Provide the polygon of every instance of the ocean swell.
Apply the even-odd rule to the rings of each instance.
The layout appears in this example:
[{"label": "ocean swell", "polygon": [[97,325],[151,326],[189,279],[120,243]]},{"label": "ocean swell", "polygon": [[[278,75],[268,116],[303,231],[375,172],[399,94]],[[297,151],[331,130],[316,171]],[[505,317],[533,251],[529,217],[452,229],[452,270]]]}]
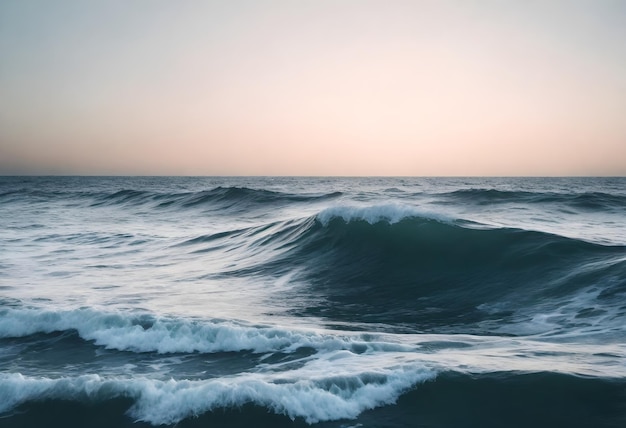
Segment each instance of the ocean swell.
[{"label": "ocean swell", "polygon": [[113,193],[97,194],[92,195],[93,201],[91,206],[112,205],[141,206],[148,206],[154,209],[179,209],[204,208],[213,210],[224,209],[235,209],[258,208],[276,206],[282,206],[292,203],[302,203],[320,201],[341,197],[341,192],[334,192],[326,194],[294,194],[262,189],[255,189],[244,187],[218,187],[208,190],[176,193],[163,193],[151,191],[140,191],[127,189],[118,191]]},{"label": "ocean swell", "polygon": [[[492,319],[513,320],[520,311],[541,306],[543,310],[568,302],[592,286],[601,291],[593,304],[600,307],[620,304],[617,296],[626,292],[626,253],[623,246],[606,246],[546,233],[510,228],[487,228],[429,213],[410,207],[387,205],[366,207],[335,207],[321,212],[306,232],[298,236],[296,245],[288,252],[280,256],[284,263],[302,267],[298,278],[307,285],[297,291],[312,296],[311,304],[301,309],[305,314],[343,320],[391,323],[408,323],[430,332],[434,328],[455,328],[464,324],[471,332],[482,322]],[[323,304],[315,305],[320,295],[324,297]]]},{"label": "ocean swell", "polygon": [[626,207],[626,195],[601,192],[536,192],[517,190],[506,190],[476,188],[462,189],[447,193],[441,195],[457,201],[479,205],[501,203],[534,204],[561,204],[573,207],[592,210],[615,209]]}]

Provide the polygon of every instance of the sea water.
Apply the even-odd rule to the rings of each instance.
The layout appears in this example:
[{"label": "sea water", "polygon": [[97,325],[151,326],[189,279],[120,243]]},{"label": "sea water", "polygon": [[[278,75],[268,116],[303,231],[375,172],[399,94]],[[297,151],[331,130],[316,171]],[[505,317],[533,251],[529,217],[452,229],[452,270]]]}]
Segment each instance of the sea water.
[{"label": "sea water", "polygon": [[0,177],[0,426],[120,427],[170,426],[469,427],[626,427],[626,178],[410,178]]}]

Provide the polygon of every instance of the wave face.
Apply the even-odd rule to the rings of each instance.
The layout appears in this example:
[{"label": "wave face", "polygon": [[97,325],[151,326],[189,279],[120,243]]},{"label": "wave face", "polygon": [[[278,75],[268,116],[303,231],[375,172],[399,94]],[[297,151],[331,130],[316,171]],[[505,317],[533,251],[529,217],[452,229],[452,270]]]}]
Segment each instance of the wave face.
[{"label": "wave face", "polygon": [[322,426],[448,427],[452,426],[623,427],[626,423],[626,179],[618,178],[525,179],[325,178],[95,177],[0,177],[0,418],[2,426]]},{"label": "wave face", "polygon": [[[494,326],[488,320],[507,320],[509,328],[521,315],[532,316],[533,312],[559,311],[571,301],[587,296],[588,303],[613,311],[602,315],[620,323],[624,313],[621,298],[626,291],[626,247],[601,245],[540,232],[506,228],[490,229],[470,227],[453,223],[438,216],[426,216],[402,207],[383,206],[356,210],[352,208],[334,209],[320,213],[315,224],[301,237],[284,262],[305,267],[300,275],[308,288],[297,292],[324,295],[323,305],[306,305],[305,314],[330,316],[344,320],[358,319],[386,323],[411,323],[423,331],[455,330],[459,325],[483,335]],[[567,329],[570,325],[561,323],[568,317],[579,326],[588,307],[580,307],[563,317],[559,326]]]}]

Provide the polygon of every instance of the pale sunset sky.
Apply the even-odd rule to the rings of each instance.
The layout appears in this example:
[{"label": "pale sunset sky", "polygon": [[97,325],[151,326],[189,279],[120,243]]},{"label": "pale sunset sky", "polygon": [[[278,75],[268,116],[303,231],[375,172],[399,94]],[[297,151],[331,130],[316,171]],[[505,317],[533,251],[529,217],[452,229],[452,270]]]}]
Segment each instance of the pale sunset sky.
[{"label": "pale sunset sky", "polygon": [[626,175],[626,0],[523,0],[515,1],[429,0],[284,0],[160,1],[9,0],[0,2],[0,174],[175,175],[362,175],[420,176],[473,175]]}]

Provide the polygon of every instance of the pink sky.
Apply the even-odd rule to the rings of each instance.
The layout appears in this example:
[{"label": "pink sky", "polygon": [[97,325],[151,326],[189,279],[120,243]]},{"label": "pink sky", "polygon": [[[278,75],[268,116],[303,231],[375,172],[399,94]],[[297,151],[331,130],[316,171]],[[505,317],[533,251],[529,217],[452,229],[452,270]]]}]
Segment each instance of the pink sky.
[{"label": "pink sky", "polygon": [[497,2],[493,1],[319,1],[137,2],[28,1],[0,3],[0,174],[308,175],[626,175],[626,2],[616,1]]}]

